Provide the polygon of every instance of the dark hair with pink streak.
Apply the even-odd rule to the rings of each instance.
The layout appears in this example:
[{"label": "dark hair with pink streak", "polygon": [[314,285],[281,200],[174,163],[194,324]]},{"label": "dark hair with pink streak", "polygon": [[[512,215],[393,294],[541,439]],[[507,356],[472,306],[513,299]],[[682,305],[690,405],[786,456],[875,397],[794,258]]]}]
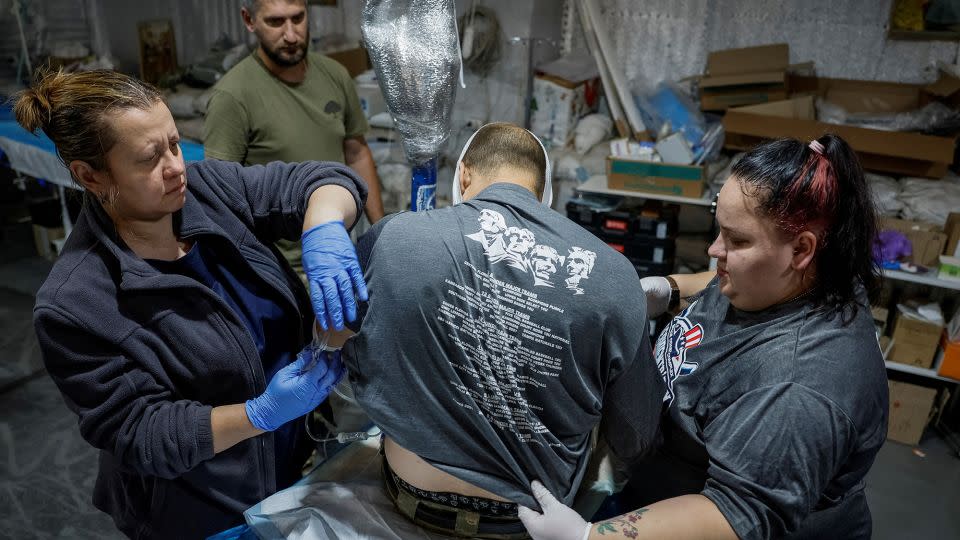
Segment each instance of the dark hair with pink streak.
[{"label": "dark hair with pink streak", "polygon": [[858,307],[857,296],[860,287],[865,288],[868,298],[875,296],[880,284],[880,272],[872,256],[872,247],[877,228],[875,208],[858,158],[850,146],[840,137],[828,133],[816,140],[824,147],[822,154],[815,152],[807,141],[781,139],[761,144],[744,155],[732,168],[731,175],[749,195],[758,197],[760,214],[772,220],[787,236],[792,237],[804,230],[819,231],[817,252],[814,259],[816,281],[812,293],[813,300],[822,307],[855,314]]}]

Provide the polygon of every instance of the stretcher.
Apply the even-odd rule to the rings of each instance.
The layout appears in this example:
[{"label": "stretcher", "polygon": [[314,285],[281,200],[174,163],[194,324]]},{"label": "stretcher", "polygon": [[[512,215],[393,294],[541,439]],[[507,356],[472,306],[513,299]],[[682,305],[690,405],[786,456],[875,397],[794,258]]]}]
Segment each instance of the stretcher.
[{"label": "stretcher", "polygon": [[[11,168],[21,174],[44,180],[56,185],[61,206],[61,216],[65,232],[69,235],[72,225],[66,204],[65,189],[83,189],[74,182],[69,171],[61,162],[52,141],[44,133],[31,134],[13,120],[9,107],[0,110],[0,149],[7,156]],[[180,145],[186,162],[198,161],[204,159],[203,145],[183,140]]]}]

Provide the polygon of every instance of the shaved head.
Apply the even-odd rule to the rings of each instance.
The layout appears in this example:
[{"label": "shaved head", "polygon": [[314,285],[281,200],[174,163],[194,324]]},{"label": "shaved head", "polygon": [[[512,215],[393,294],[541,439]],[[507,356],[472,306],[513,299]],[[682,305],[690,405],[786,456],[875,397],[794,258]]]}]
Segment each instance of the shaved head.
[{"label": "shaved head", "polygon": [[[255,16],[258,10],[262,4],[264,0],[243,0],[241,3],[241,7],[247,10],[251,15],[251,16]],[[287,0],[289,4],[295,3],[302,4],[306,5],[306,0]]]}]

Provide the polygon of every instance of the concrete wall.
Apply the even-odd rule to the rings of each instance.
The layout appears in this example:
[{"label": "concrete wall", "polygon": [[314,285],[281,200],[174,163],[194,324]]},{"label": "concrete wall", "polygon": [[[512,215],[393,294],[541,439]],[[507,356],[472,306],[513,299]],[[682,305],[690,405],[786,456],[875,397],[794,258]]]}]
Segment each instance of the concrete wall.
[{"label": "concrete wall", "polygon": [[134,2],[126,0],[90,0],[93,4],[93,9],[99,16],[92,20],[93,34],[101,36],[98,48],[107,49],[116,61],[118,69],[131,73],[139,73],[139,45],[137,31],[137,22],[154,19],[169,19],[173,22],[179,65],[184,66],[203,56],[217,39],[224,34],[236,41],[248,39],[240,17],[240,0],[169,0],[158,2]]}]

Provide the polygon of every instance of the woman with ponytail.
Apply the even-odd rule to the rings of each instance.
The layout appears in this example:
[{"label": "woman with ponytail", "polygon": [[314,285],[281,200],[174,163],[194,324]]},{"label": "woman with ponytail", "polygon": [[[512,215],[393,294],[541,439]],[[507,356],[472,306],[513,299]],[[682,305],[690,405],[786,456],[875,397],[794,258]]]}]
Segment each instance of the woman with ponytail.
[{"label": "woman with ponytail", "polygon": [[864,480],[886,435],[888,396],[885,367],[875,334],[869,299],[878,287],[879,273],[871,254],[876,218],[858,157],[844,140],[831,134],[810,142],[787,139],[762,144],[743,156],[718,194],[716,219],[720,233],[707,252],[718,261],[716,273],[643,278],[650,316],[675,309],[683,297],[688,303],[659,336],[654,353],[668,389],[664,398],[663,445],[655,457],[637,466],[619,498],[619,507],[640,509],[590,525],[537,484],[533,486],[543,512],[523,509],[520,515],[535,540],[598,538],[871,538],[871,519],[864,492]]},{"label": "woman with ponytail", "polygon": [[[304,239],[305,265],[316,305],[321,324],[339,326],[353,317],[353,286],[363,298],[366,289],[344,223],[353,223],[364,202],[367,187],[346,166],[330,163],[273,164],[248,168],[217,160],[185,164],[173,118],[155,88],[113,71],[76,73],[48,72],[18,96],[14,109],[18,122],[30,132],[42,131],[54,141],[59,157],[84,191],[84,205],[75,227],[37,297],[34,322],[45,366],[77,418],[81,435],[100,452],[100,467],[93,495],[94,505],[111,515],[119,529],[132,538],[203,538],[242,523],[243,510],[296,481],[312,448],[301,422],[292,421],[317,407],[344,372],[339,358],[305,350],[315,317],[304,285],[272,245],[278,238]],[[313,247],[307,264],[308,235]]]}]

